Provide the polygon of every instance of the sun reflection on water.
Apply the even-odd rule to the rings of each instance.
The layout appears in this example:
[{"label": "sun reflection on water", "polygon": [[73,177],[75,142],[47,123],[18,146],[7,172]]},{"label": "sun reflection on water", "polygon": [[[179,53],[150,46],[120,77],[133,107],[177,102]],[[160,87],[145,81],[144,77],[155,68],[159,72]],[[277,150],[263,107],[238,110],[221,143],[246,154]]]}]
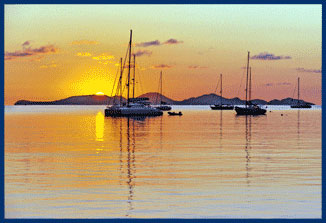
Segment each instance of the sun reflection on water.
[{"label": "sun reflection on water", "polygon": [[99,111],[96,116],[96,141],[103,141],[104,129],[104,116],[102,112],[100,111]]}]

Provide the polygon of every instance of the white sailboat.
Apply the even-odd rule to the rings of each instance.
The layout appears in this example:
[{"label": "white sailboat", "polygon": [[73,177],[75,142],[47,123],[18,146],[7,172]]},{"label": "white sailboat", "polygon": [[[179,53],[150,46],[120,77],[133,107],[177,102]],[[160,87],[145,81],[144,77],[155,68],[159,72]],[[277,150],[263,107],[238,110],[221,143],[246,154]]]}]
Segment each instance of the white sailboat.
[{"label": "white sailboat", "polygon": [[[123,105],[121,101],[122,88],[121,90],[122,84],[121,85],[122,79],[122,75],[123,71],[122,60],[121,61],[121,72],[119,80],[120,92],[120,104],[118,105],[107,106],[105,110],[105,116],[117,117],[125,116],[129,117],[130,116],[158,116],[163,115],[163,112],[158,109],[151,106],[148,98],[130,98],[130,71],[131,65],[132,43],[132,30],[130,30],[129,53],[128,75],[127,84],[127,102]],[[133,79],[133,84],[135,85],[135,76]],[[135,87],[133,89],[133,97],[134,95],[134,91]],[[134,66],[135,68],[135,63]]]}]

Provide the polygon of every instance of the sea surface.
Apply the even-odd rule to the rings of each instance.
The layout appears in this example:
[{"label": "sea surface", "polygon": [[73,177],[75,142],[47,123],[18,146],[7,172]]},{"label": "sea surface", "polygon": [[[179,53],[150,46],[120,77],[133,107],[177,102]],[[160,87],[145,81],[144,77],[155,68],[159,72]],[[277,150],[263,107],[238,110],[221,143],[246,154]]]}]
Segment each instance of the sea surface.
[{"label": "sea surface", "polygon": [[311,109],[292,109],[288,106],[269,106],[266,115],[253,117],[236,116],[234,111],[213,111],[207,106],[173,106],[173,111],[183,111],[183,116],[167,116],[144,118],[120,118],[104,117],[104,106],[5,106],[5,218],[12,218],[321,218],[321,106],[315,106]]}]

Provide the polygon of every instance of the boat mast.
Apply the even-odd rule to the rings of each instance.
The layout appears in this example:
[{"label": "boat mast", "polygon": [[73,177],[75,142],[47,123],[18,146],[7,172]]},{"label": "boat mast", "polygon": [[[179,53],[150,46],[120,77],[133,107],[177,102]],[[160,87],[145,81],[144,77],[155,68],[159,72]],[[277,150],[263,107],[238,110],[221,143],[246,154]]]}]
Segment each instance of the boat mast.
[{"label": "boat mast", "polygon": [[249,102],[251,102],[251,95],[252,91],[251,78],[251,66],[250,68],[249,81]]},{"label": "boat mast", "polygon": [[161,69],[160,76],[160,105],[162,105],[162,71]]},{"label": "boat mast", "polygon": [[127,89],[128,87],[127,92],[127,106],[129,106],[129,102],[130,86],[130,71],[131,65],[130,67],[131,63],[131,53],[132,37],[132,30],[130,30],[130,35],[129,50],[129,57],[128,72],[128,78]]},{"label": "boat mast", "polygon": [[120,72],[119,85],[119,89],[120,103],[120,107],[122,103],[122,79],[123,69],[122,58],[120,58]]},{"label": "boat mast", "polygon": [[247,68],[246,83],[246,100],[245,105],[247,109],[248,101],[248,78],[249,64],[250,53],[248,50]]},{"label": "boat mast", "polygon": [[220,74],[221,85],[220,96],[220,105],[222,105],[222,74]]},{"label": "boat mast", "polygon": [[299,105],[300,91],[300,79],[298,76],[298,102],[297,102]]},{"label": "boat mast", "polygon": [[136,57],[135,53],[133,56],[134,56],[134,66],[133,81],[133,99],[135,96],[135,76],[136,64],[135,60],[137,59],[135,59]]}]

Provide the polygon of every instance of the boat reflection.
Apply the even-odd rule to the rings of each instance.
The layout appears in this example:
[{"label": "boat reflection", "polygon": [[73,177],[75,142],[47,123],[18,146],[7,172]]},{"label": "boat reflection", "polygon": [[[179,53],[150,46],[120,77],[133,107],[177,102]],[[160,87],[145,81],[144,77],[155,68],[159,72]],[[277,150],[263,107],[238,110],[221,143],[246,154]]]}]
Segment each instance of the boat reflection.
[{"label": "boat reflection", "polygon": [[251,145],[251,116],[245,116],[245,128],[246,126],[245,134],[246,142],[245,146],[246,158],[246,174],[247,186],[250,186],[250,163],[251,155],[250,157]]},{"label": "boat reflection", "polygon": [[[127,183],[129,190],[128,199],[127,197],[129,208],[127,214],[126,212],[126,217],[127,217],[131,216],[129,212],[133,210],[132,201],[133,200],[135,183],[134,181],[135,175],[135,125],[134,120],[130,120],[128,117],[127,122],[127,148],[126,146],[127,154]],[[130,133],[131,128],[132,129],[132,133]]]},{"label": "boat reflection", "polygon": [[300,109],[298,109],[297,114],[297,141],[299,145],[300,143]]},{"label": "boat reflection", "polygon": [[126,187],[127,194],[126,201],[128,205],[125,215],[125,217],[132,217],[132,212],[134,209],[134,192],[136,185],[136,155],[137,143],[139,139],[143,139],[148,137],[148,133],[152,131],[149,129],[150,125],[150,122],[156,122],[159,124],[160,138],[157,140],[160,140],[161,150],[162,148],[162,129],[163,121],[162,117],[145,117],[139,116],[135,117],[109,117],[105,118],[107,134],[111,133],[112,135],[105,136],[105,140],[109,139],[111,140],[115,140],[119,149],[118,155],[119,165],[119,185],[122,187]]},{"label": "boat reflection", "polygon": [[120,176],[119,185],[123,186],[127,186],[128,195],[126,199],[128,206],[125,216],[127,217],[131,217],[131,211],[134,210],[133,204],[135,183],[136,173],[136,166],[135,161],[136,157],[135,153],[136,147],[136,136],[135,125],[136,120],[129,117],[125,118],[118,118],[113,120],[112,124],[116,125],[116,128],[119,132],[119,168]]},{"label": "boat reflection", "polygon": [[249,188],[251,182],[250,179],[251,176],[250,175],[251,170],[250,166],[251,158],[251,151],[252,147],[251,143],[252,137],[252,129],[251,131],[252,123],[252,119],[258,119],[262,118],[259,116],[253,116],[247,115],[249,116],[236,116],[236,118],[241,120],[242,118],[246,119],[244,120],[245,124],[245,148],[244,146],[246,163],[245,165],[246,179],[246,183]]},{"label": "boat reflection", "polygon": [[220,110],[220,142],[221,142],[223,135],[223,130],[222,132],[223,128],[223,122],[222,124],[223,116],[223,110]]}]

